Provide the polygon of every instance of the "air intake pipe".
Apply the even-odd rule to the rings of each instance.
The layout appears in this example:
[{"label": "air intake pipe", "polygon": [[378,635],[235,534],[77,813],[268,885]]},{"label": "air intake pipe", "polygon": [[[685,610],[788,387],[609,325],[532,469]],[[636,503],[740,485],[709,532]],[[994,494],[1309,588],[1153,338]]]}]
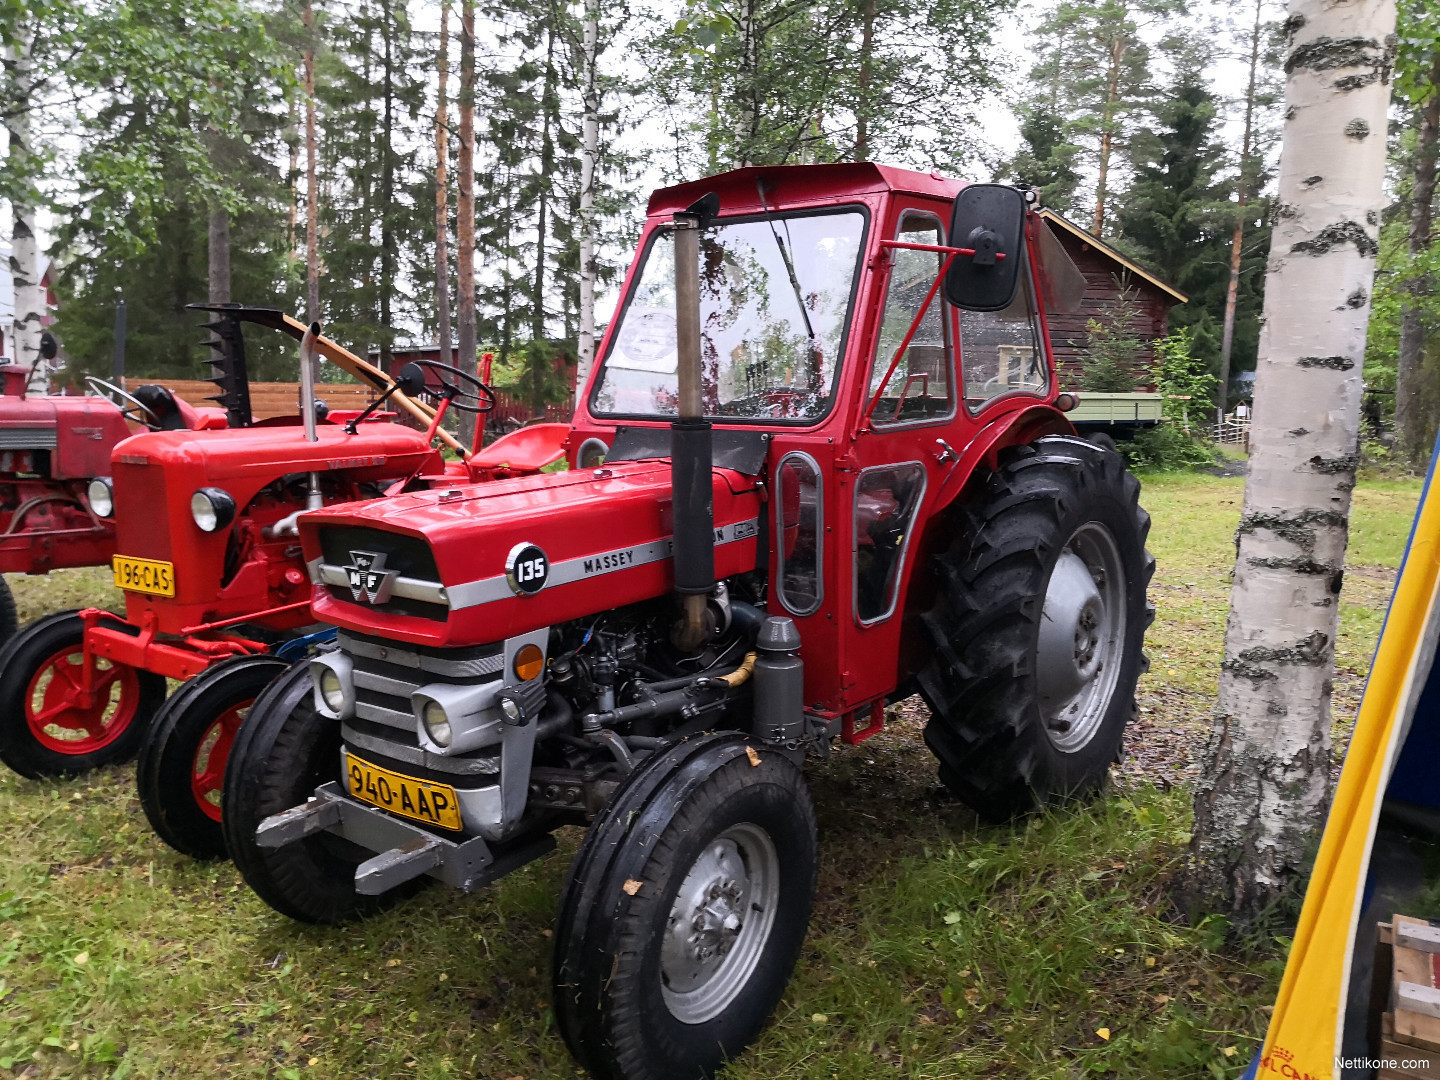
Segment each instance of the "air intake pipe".
[{"label": "air intake pipe", "polygon": [[697,649],[707,639],[706,599],[715,587],[713,536],[712,430],[703,409],[699,268],[699,235],[702,219],[698,206],[674,216],[675,281],[678,376],[678,416],[671,426],[671,461],[674,528],[673,535],[673,562],[676,592],[680,595],[684,614],[674,642],[682,649]]}]

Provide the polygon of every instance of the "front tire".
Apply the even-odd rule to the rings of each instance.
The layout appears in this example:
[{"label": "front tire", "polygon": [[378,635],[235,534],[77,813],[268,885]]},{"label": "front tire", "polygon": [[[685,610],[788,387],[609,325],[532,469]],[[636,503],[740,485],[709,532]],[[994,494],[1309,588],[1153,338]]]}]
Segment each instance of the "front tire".
[{"label": "front tire", "polygon": [[727,733],[681,743],[640,765],[592,826],[570,869],[555,935],[553,978],[557,1022],[572,1053],[598,1080],[661,1080],[708,1077],[753,1041],[782,997],[806,933],[816,880],[816,830],[814,808],[801,771],[784,756]]},{"label": "front tire", "polygon": [[290,665],[275,656],[251,655],[225,660],[187,681],[161,708],[140,749],[137,765],[137,786],[142,807],[154,831],[173,849],[197,859],[221,858],[226,852],[221,825],[221,799],[226,762],[243,720],[261,691]]},{"label": "front tire", "polygon": [[17,606],[12,591],[4,577],[0,575],[0,645],[2,645],[17,633],[19,627]]},{"label": "front tire", "polygon": [[938,598],[921,620],[931,640],[932,658],[917,680],[932,713],[924,738],[939,760],[941,781],[985,818],[999,822],[1059,799],[1082,796],[1103,787],[1110,763],[1118,759],[1124,728],[1135,712],[1135,683],[1146,668],[1142,639],[1153,614],[1145,595],[1155,562],[1144,547],[1150,518],[1138,505],[1139,485],[1117,453],[1076,437],[1054,436],[1003,451],[998,466],[974,497],[948,511],[952,542],[933,558]]},{"label": "front tire", "polygon": [[160,675],[97,658],[93,684],[88,696],[83,688],[84,622],[73,610],[40,619],[15,635],[0,652],[0,760],[26,778],[75,776],[96,768],[129,760],[135,753],[166,693],[166,682]]},{"label": "front tire", "polygon": [[303,660],[272,681],[254,703],[231,748],[225,776],[221,822],[226,849],[248,885],[273,909],[299,922],[332,924],[384,910],[413,892],[424,878],[379,896],[364,896],[354,889],[354,870],[373,853],[323,831],[277,849],[261,849],[255,842],[256,829],[265,818],[306,802],[318,785],[340,777],[341,722],[324,717],[314,709],[309,661]]}]

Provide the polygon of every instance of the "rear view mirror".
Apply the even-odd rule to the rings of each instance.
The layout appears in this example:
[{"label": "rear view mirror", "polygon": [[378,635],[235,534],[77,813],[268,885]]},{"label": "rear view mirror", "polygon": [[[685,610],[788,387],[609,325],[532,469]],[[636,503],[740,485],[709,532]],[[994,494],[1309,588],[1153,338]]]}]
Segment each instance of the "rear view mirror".
[{"label": "rear view mirror", "polygon": [[396,377],[396,386],[406,397],[414,397],[422,393],[426,387],[426,378],[424,370],[416,363],[412,362],[404,365]]},{"label": "rear view mirror", "polygon": [[991,184],[975,184],[962,189],[955,199],[949,235],[951,246],[973,249],[974,255],[956,255],[945,278],[945,295],[953,306],[972,311],[997,311],[1006,308],[1015,296],[1024,259],[1024,196],[1014,187]]}]

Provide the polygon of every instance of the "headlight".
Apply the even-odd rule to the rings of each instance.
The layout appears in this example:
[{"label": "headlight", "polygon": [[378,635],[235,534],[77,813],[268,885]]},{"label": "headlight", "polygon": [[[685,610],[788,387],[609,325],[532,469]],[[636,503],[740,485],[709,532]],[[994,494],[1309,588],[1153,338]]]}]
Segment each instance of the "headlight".
[{"label": "headlight", "polygon": [[114,513],[113,487],[111,479],[107,477],[98,477],[91,480],[87,488],[87,499],[91,509],[96,516],[103,518],[110,518]]},{"label": "headlight", "polygon": [[318,685],[323,701],[328,708],[337,715],[342,714],[345,704],[345,693],[339,676],[332,668],[326,667],[321,671]]},{"label": "headlight", "polygon": [[422,718],[428,734],[437,745],[448,748],[452,740],[452,731],[450,722],[443,708],[435,700],[430,700],[425,705]]},{"label": "headlight", "polygon": [[236,508],[234,499],[221,488],[207,487],[198,490],[192,495],[191,502],[192,517],[199,528],[208,533],[213,533],[228,526],[234,519]]}]

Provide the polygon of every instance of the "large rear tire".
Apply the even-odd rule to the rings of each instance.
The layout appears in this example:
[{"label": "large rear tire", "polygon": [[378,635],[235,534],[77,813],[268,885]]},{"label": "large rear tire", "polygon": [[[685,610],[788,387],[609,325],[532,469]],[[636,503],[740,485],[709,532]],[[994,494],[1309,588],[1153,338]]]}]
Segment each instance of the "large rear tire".
[{"label": "large rear tire", "polygon": [[[88,695],[83,689],[84,624],[78,612],[61,612],[37,621],[13,636],[0,652],[0,760],[16,772],[30,778],[76,776],[96,768],[129,760],[135,753],[166,693],[166,680],[157,674],[97,658],[93,685]],[[112,625],[128,628],[117,619]]]},{"label": "large rear tire", "polygon": [[137,761],[137,786],[142,807],[154,831],[173,849],[197,859],[221,858],[226,853],[221,824],[221,799],[226,761],[247,712],[270,681],[290,666],[285,661],[270,655],[250,655],[225,660],[189,680],[164,703],[142,744]]},{"label": "large rear tire", "polygon": [[299,922],[332,924],[382,911],[415,891],[427,877],[377,896],[362,895],[354,889],[355,868],[373,854],[337,836],[321,832],[276,849],[261,849],[255,842],[255,831],[263,819],[306,802],[320,784],[340,778],[340,723],[318,713],[313,704],[309,661],[304,659],[271,682],[254,703],[231,748],[225,776],[221,824],[226,849],[248,885],[273,909]]},{"label": "large rear tire", "polygon": [[1144,547],[1150,520],[1138,503],[1140,486],[1117,453],[1076,437],[1052,436],[1002,452],[998,466],[972,498],[950,509],[951,542],[932,559],[938,595],[921,620],[931,639],[932,658],[917,680],[932,713],[924,738],[939,760],[941,781],[984,817],[996,821],[1032,811],[1054,800],[1082,796],[1103,787],[1111,761],[1118,760],[1124,728],[1135,712],[1135,683],[1146,668],[1142,638],[1153,616],[1145,595],[1155,562]]},{"label": "large rear tire", "polygon": [[801,771],[780,753],[752,746],[739,736],[726,733],[689,741],[655,756],[635,771],[593,824],[570,869],[554,936],[553,990],[557,1022],[571,1052],[598,1080],[661,1080],[708,1077],[755,1039],[784,993],[805,936],[815,889],[817,848],[814,808]]}]

